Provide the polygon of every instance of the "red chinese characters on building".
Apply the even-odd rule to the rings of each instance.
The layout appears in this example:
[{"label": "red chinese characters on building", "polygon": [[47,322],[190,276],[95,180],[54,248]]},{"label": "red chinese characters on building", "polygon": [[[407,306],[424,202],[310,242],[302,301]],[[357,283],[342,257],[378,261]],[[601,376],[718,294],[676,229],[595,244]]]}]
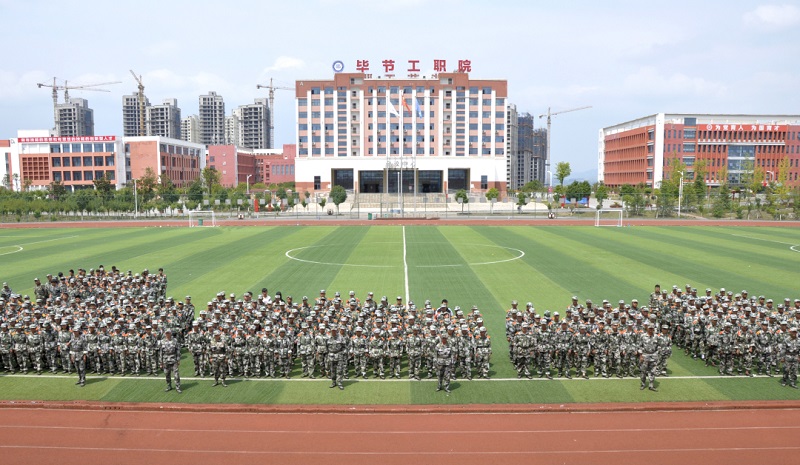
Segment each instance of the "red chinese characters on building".
[{"label": "red chinese characters on building", "polygon": [[418,67],[419,63],[420,60],[408,60],[409,65],[410,67],[407,71],[411,73],[417,73],[421,71]]},{"label": "red chinese characters on building", "polygon": [[458,63],[458,72],[463,73],[471,72],[471,60],[459,60]]},{"label": "red chinese characters on building", "polygon": [[437,72],[446,72],[447,70],[446,60],[440,59],[435,59],[434,62],[434,71]]},{"label": "red chinese characters on building", "polygon": [[382,64],[386,73],[393,72],[395,67],[395,61],[390,59],[386,59],[382,61]]},{"label": "red chinese characters on building", "polygon": [[364,72],[369,71],[370,67],[370,63],[369,60],[357,60],[356,69],[360,72]]}]

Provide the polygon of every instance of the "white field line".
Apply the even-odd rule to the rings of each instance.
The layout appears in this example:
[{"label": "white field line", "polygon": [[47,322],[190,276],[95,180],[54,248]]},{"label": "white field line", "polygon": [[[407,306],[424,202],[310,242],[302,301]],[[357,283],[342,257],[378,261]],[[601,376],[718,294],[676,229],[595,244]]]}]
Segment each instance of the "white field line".
[{"label": "white field line", "polygon": [[10,245],[6,246],[0,246],[0,249],[4,248],[15,247],[18,249],[10,252],[0,253],[0,256],[7,255],[20,252],[24,250],[23,244],[25,246],[34,244],[45,243],[54,241],[79,237],[77,234],[72,236],[68,236],[64,237],[32,242],[27,243]]},{"label": "white field line", "polygon": [[403,243],[403,261],[404,271],[405,293],[405,299],[406,305],[410,300],[409,279],[408,274],[407,251],[407,247],[405,231],[405,226],[402,227]]},{"label": "white field line", "polygon": [[800,247],[800,244],[795,244],[779,241],[754,237],[744,235],[734,234],[730,234],[733,236],[745,238],[762,241],[787,245],[791,246],[789,248],[791,251],[800,253],[800,249],[797,248]]}]

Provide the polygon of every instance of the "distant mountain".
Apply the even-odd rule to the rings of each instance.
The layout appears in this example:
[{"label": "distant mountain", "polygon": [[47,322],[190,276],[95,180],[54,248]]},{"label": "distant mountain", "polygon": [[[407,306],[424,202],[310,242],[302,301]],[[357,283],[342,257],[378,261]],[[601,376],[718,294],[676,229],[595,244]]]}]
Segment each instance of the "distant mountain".
[{"label": "distant mountain", "polygon": [[[571,183],[574,181],[587,181],[591,184],[597,183],[598,177],[598,171],[595,167],[595,169],[587,170],[580,172],[574,172],[567,178],[565,180],[564,184],[566,185]],[[554,179],[554,183],[558,182]]]}]

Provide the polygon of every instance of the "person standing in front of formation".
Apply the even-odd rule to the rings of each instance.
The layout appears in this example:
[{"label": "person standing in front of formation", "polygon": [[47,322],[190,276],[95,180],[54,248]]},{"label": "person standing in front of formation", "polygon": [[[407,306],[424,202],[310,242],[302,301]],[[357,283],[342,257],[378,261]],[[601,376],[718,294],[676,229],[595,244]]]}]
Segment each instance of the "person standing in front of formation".
[{"label": "person standing in front of formation", "polygon": [[161,365],[164,372],[167,385],[165,392],[172,390],[172,374],[174,373],[176,392],[181,393],[181,387],[179,370],[180,362],[180,345],[177,339],[173,338],[172,329],[167,329],[164,334],[164,339],[160,340]]},{"label": "person standing in front of formation", "polygon": [[225,382],[227,370],[226,355],[227,357],[227,348],[226,341],[222,340],[220,330],[214,330],[213,337],[209,345],[209,349],[212,371],[215,381],[212,387],[220,384],[220,377],[223,388],[228,386]]},{"label": "person standing in front of formation", "polygon": [[347,366],[347,340],[344,333],[347,328],[343,327],[338,332],[335,325],[331,325],[331,337],[326,340],[328,356],[330,360],[331,383],[330,388],[338,387],[341,391],[344,389],[343,384],[343,380]]},{"label": "person standing in front of formation", "polygon": [[441,337],[435,348],[435,360],[438,380],[437,391],[441,391],[443,389],[448,393],[450,393],[450,371],[452,367],[453,359],[452,348],[448,343],[448,336],[446,332],[440,335]]},{"label": "person standing in front of formation", "polygon": [[646,381],[649,382],[649,389],[652,391],[657,391],[654,384],[658,361],[659,349],[659,338],[655,333],[655,329],[652,323],[646,322],[646,332],[641,337],[638,351],[640,363],[641,380],[640,389],[643,390],[646,385]]},{"label": "person standing in front of formation", "polygon": [[88,347],[86,339],[82,333],[80,326],[75,326],[73,329],[73,333],[72,338],[69,343],[70,360],[73,367],[75,367],[79,380],[75,383],[81,387],[85,386],[86,372],[86,364],[88,353]]}]

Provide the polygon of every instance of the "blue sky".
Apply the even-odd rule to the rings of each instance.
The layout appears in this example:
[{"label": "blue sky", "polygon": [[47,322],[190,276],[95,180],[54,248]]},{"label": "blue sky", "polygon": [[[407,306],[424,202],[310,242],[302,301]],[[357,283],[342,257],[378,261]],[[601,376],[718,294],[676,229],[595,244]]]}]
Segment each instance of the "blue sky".
[{"label": "blue sky", "polygon": [[[197,113],[198,96],[214,89],[225,98],[227,112],[267,93],[255,87],[273,77],[278,85],[292,87],[297,79],[330,78],[335,60],[344,62],[346,71],[354,71],[356,60],[369,59],[375,75],[382,60],[391,58],[404,67],[409,60],[419,60],[424,74],[431,71],[434,59],[447,59],[449,69],[460,59],[472,60],[472,77],[508,79],[510,99],[520,111],[536,114],[590,105],[594,108],[554,117],[551,149],[553,162],[569,161],[575,174],[596,171],[598,129],[657,112],[800,114],[800,9],[798,2],[690,1],[655,2],[415,0],[184,1],[180,0],[101,1],[0,0],[0,48],[5,58],[0,64],[0,138],[16,137],[16,130],[52,127],[52,103],[50,89],[36,87],[36,82],[51,82],[54,76],[76,84],[116,81],[124,83],[105,87],[112,92],[71,92],[71,96],[87,98],[95,112],[95,134],[121,134],[121,96],[137,90],[129,69],[143,76],[145,92],[152,104],[176,97],[184,115]],[[276,143],[294,142],[294,102],[292,92],[276,91]]]}]

